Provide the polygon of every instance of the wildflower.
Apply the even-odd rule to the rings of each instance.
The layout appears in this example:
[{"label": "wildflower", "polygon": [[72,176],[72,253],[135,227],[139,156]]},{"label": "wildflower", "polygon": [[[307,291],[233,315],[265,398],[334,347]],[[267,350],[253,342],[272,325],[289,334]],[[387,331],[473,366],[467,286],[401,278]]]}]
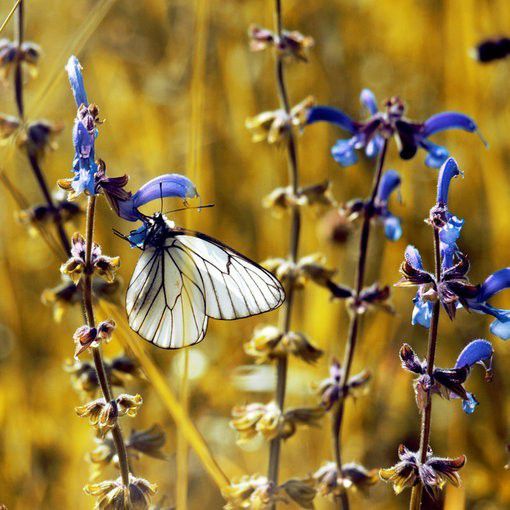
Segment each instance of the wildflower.
[{"label": "wildflower", "polygon": [[52,123],[45,120],[41,120],[29,123],[24,134],[23,133],[18,142],[19,147],[26,148],[29,155],[39,161],[49,150],[56,150],[58,146],[55,140],[56,136],[62,132],[64,126],[61,124]]},{"label": "wildflower", "polygon": [[[86,269],[86,265],[85,261],[86,255],[86,243],[84,238],[78,233],[74,233],[72,240],[71,257],[60,268],[62,274],[70,277],[76,286],[79,282],[82,275]],[[90,262],[92,272],[110,283],[114,281],[116,272],[120,266],[120,257],[110,257],[103,255],[100,247],[97,243],[93,243]]]},{"label": "wildflower", "polygon": [[309,36],[305,36],[297,31],[289,31],[283,30],[281,37],[277,34],[269,30],[253,24],[249,29],[250,43],[250,47],[252,51],[261,51],[272,46],[281,54],[285,56],[291,56],[299,60],[307,62],[307,52],[314,44],[313,38]]},{"label": "wildflower", "polygon": [[59,185],[65,188],[71,187],[70,198],[74,198],[84,192],[92,195],[96,194],[94,178],[98,168],[95,159],[95,140],[98,134],[97,127],[100,123],[98,107],[94,103],[89,104],[83,81],[82,67],[78,60],[75,56],[71,56],[68,61],[66,69],[77,107],[77,112],[73,129],[73,142],[75,153],[73,164],[74,178],[70,181],[59,181]]},{"label": "wildflower", "polygon": [[96,497],[96,504],[94,508],[98,510],[118,510],[126,508],[131,508],[134,510],[148,510],[151,498],[157,491],[157,486],[141,478],[137,478],[130,474],[128,488],[124,485],[121,477],[115,480],[105,481],[99,483],[87,485],[84,489],[86,494]]},{"label": "wildflower", "polygon": [[338,360],[334,358],[330,366],[329,373],[329,377],[320,382],[316,387],[316,391],[321,397],[321,404],[328,412],[335,404],[348,395],[355,396],[360,394],[360,390],[364,390],[372,375],[365,370],[349,378],[344,388],[341,384],[343,374],[343,370]]},{"label": "wildflower", "polygon": [[468,414],[473,414],[478,403],[474,395],[466,391],[464,385],[470,373],[472,367],[476,364],[483,366],[486,371],[486,380],[490,380],[492,358],[494,352],[491,343],[485,340],[478,339],[471,342],[462,350],[453,368],[444,369],[434,367],[431,378],[427,373],[427,360],[420,360],[408,343],[403,345],[399,353],[403,368],[418,375],[414,384],[416,400],[419,410],[423,411],[427,403],[429,394],[437,394],[445,399],[461,398],[463,410]]},{"label": "wildflower", "polygon": [[10,115],[5,114],[1,113],[0,116],[0,144],[6,144],[14,134],[21,126],[21,121],[17,117]]},{"label": "wildflower", "polygon": [[494,61],[504,59],[510,55],[510,38],[506,37],[499,38],[494,38],[481,41],[473,51],[474,56],[480,63],[490,63]]},{"label": "wildflower", "polygon": [[346,490],[351,489],[356,489],[364,492],[378,481],[378,477],[377,470],[368,470],[363,466],[356,463],[347,463],[342,466],[341,474],[339,473],[335,462],[327,462],[313,474],[317,489],[320,494],[325,497],[329,496],[338,497]]},{"label": "wildflower", "polygon": [[91,425],[102,435],[103,435],[115,426],[117,418],[126,415],[133,417],[137,414],[138,408],[142,405],[143,401],[141,395],[135,395],[121,394],[115,399],[107,403],[104,398],[99,398],[81,406],[76,407],[75,410],[78,416],[88,418]]},{"label": "wildflower", "polygon": [[279,210],[284,210],[298,206],[317,206],[328,207],[335,206],[336,202],[331,192],[331,184],[329,180],[325,182],[301,188],[296,195],[290,186],[277,188],[263,199],[263,206],[267,208],[273,208]]},{"label": "wildflower", "polygon": [[270,510],[276,502],[286,501],[283,497],[278,494],[278,489],[273,482],[268,481],[266,477],[258,475],[244,476],[237,480],[233,480],[229,486],[222,489],[222,494],[227,503],[224,507],[225,510],[249,510],[253,509],[262,510]]},{"label": "wildflower", "polygon": [[307,425],[314,426],[323,415],[324,411],[319,408],[298,408],[290,409],[283,413],[273,401],[268,404],[254,403],[243,406],[234,407],[232,414],[233,418],[229,425],[238,432],[238,443],[242,443],[254,438],[257,434],[261,434],[267,441],[278,437],[286,439],[292,436],[295,432],[298,425]]},{"label": "wildflower", "polygon": [[293,332],[289,332],[285,334],[282,330],[274,326],[264,326],[256,329],[250,341],[244,345],[245,353],[256,358],[256,363],[259,364],[291,354],[309,363],[314,363],[322,355],[322,351],[314,346],[303,333]]},{"label": "wildflower", "polygon": [[267,111],[247,119],[245,123],[246,127],[252,134],[252,141],[256,143],[265,140],[270,144],[281,142],[292,127],[302,130],[306,124],[310,109],[315,104],[315,100],[311,95],[293,107],[289,113],[282,109],[271,111]]},{"label": "wildflower", "polygon": [[92,328],[85,325],[78,328],[75,332],[73,336],[76,346],[74,356],[76,360],[80,354],[91,347],[98,347],[102,341],[106,343],[110,341],[116,323],[112,320],[107,320],[98,324],[98,326]]},{"label": "wildflower", "polygon": [[431,117],[423,123],[415,123],[405,117],[405,105],[398,97],[393,97],[385,102],[385,110],[379,112],[374,94],[369,89],[364,89],[361,93],[360,99],[363,106],[368,110],[370,117],[365,121],[357,122],[340,110],[325,106],[317,106],[310,109],[307,124],[324,121],[337,125],[352,135],[349,139],[338,140],[331,151],[335,160],[343,166],[349,166],[354,164],[359,160],[355,150],[364,149],[368,157],[375,157],[381,150],[384,141],[394,137],[398,146],[400,157],[405,160],[411,159],[420,147],[428,153],[425,162],[428,167],[439,168],[448,156],[448,150],[430,141],[429,137],[441,131],[452,129],[460,129],[470,132],[477,132],[477,127],[474,121],[466,115],[453,112],[444,112]]},{"label": "wildflower", "polygon": [[32,78],[37,75],[37,67],[41,54],[40,46],[32,42],[27,41],[22,43],[20,47],[16,43],[4,38],[5,39],[0,39],[0,79],[5,81],[9,76],[11,71],[17,60],[19,60],[27,69]]},{"label": "wildflower", "polygon": [[406,488],[422,483],[426,491],[432,496],[437,498],[439,492],[448,481],[455,487],[460,487],[461,481],[458,472],[465,464],[466,458],[463,454],[455,459],[434,457],[432,450],[428,448],[425,462],[423,464],[420,460],[419,452],[413,452],[407,449],[404,445],[400,445],[398,450],[399,462],[390,468],[380,470],[379,474],[382,480],[393,484],[393,487],[396,494],[400,493]]}]

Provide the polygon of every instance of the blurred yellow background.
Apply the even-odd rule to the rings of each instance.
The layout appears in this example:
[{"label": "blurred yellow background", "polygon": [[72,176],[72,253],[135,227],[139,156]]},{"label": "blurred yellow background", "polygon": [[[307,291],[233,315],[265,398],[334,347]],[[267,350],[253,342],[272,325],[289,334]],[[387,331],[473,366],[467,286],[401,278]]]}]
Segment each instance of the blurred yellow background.
[{"label": "blurred yellow background", "polygon": [[[272,53],[250,54],[246,32],[251,22],[271,26],[273,2],[257,0],[178,0],[26,2],[26,39],[39,43],[44,51],[37,78],[26,85],[27,118],[44,118],[65,123],[58,150],[48,155],[43,166],[50,182],[68,176],[73,156],[71,129],[76,109],[63,68],[69,56],[76,53],[82,62],[89,99],[98,104],[104,122],[96,146],[97,155],[106,161],[111,176],[128,172],[133,190],[153,176],[167,172],[182,172],[195,181],[204,203],[215,202],[215,208],[176,214],[172,219],[220,239],[256,260],[287,253],[288,222],[260,206],[262,197],[287,181],[284,152],[266,144],[253,144],[243,124],[247,116],[277,108]],[[477,282],[508,263],[510,244],[510,146],[509,61],[482,66],[467,54],[481,38],[510,32],[510,3],[506,0],[319,0],[312,2],[283,0],[285,26],[315,37],[309,63],[289,65],[287,77],[293,104],[312,93],[321,104],[335,105],[357,118],[363,113],[357,97],[364,86],[372,89],[380,102],[395,94],[407,101],[409,118],[420,120],[448,108],[473,116],[491,147],[487,151],[476,137],[460,131],[436,136],[433,140],[448,147],[466,175],[452,184],[450,209],[466,221],[460,245],[472,260],[471,280]],[[92,508],[92,499],[81,492],[89,473],[83,456],[94,447],[91,428],[73,412],[80,402],[61,366],[73,353],[72,333],[81,322],[79,308],[66,313],[60,325],[52,321],[51,310],[40,303],[40,293],[59,282],[59,262],[49,255],[46,245],[13,220],[17,205],[1,187],[0,231],[0,499],[10,510]],[[510,508],[509,472],[505,471],[510,378],[505,367],[510,361],[510,347],[488,333],[489,318],[460,312],[454,324],[441,317],[437,365],[451,367],[463,345],[477,337],[492,339],[496,352],[494,382],[486,384],[477,368],[467,384],[481,403],[474,415],[466,417],[458,402],[434,401],[432,443],[435,453],[444,456],[468,455],[461,489],[447,488],[444,508],[484,510]],[[374,373],[370,394],[347,404],[344,459],[375,467],[393,465],[400,442],[415,448],[420,425],[409,374],[400,369],[397,352],[404,339],[424,356],[427,332],[410,324],[413,290],[393,290],[394,316],[371,312],[364,320],[353,373],[366,366]],[[267,446],[260,441],[240,449],[228,424],[233,405],[271,399],[271,369],[254,381],[241,376],[240,368],[252,363],[242,348],[256,324],[276,321],[276,314],[233,322],[212,321],[205,342],[190,350],[189,413],[228,477],[266,471]],[[390,285],[399,280],[398,269],[406,245],[413,242],[431,264],[431,235],[423,220],[434,201],[437,171],[424,167],[422,153],[407,163],[400,160],[392,143],[387,166],[402,173],[401,204],[394,200],[393,211],[403,219],[403,238],[388,244],[379,228],[372,242],[368,277]],[[348,318],[342,303],[331,303],[325,290],[310,285],[299,297],[296,329],[307,333],[327,353],[314,367],[291,359],[287,405],[315,404],[309,383],[325,378],[330,357],[342,353]],[[334,127],[322,125],[308,129],[300,139],[299,154],[303,185],[331,179],[339,202],[368,194],[373,164],[364,159],[355,167],[339,168],[329,154],[330,146],[340,134]],[[129,388],[142,393],[145,403],[135,421],[123,420],[124,430],[161,423],[168,435],[169,462],[145,459],[136,464],[136,473],[161,487],[155,500],[172,507],[176,491],[176,426],[163,403],[149,382]],[[321,429],[302,429],[283,445],[281,479],[309,474],[330,458],[329,424],[326,418]],[[355,265],[356,233],[342,247],[332,247],[317,235],[318,215],[305,213],[301,254],[322,251],[339,270],[338,280],[350,285]],[[107,255],[121,255],[123,281],[129,280],[138,253],[112,234],[112,226],[126,233],[133,226],[120,220],[101,201],[96,236]],[[195,454],[190,452],[188,509],[220,509],[223,503],[218,489]],[[24,157],[12,144],[1,148],[0,166],[32,202],[42,201]],[[353,508],[392,509],[407,508],[409,493],[395,497],[390,486],[381,483],[371,489],[369,499],[355,494]],[[182,392],[183,353],[147,348],[177,396]],[[15,114],[11,84],[0,89],[0,111]],[[107,356],[122,350],[116,336],[105,352]],[[14,2],[2,2],[0,19],[6,16]],[[332,503],[317,497],[318,510],[332,508]],[[510,308],[508,296],[499,297],[497,303]],[[1,36],[12,37],[12,20]]]}]

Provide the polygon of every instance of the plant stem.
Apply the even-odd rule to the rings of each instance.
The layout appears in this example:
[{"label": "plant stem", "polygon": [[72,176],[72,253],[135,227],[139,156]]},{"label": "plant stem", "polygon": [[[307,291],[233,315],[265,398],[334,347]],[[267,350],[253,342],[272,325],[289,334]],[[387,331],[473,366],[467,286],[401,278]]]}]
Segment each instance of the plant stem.
[{"label": "plant stem", "polygon": [[[91,261],[92,255],[96,196],[88,196],[86,220],[86,242],[85,269],[82,288],[83,290],[83,303],[88,326],[91,328],[96,328],[93,304],[92,282],[93,270]],[[118,420],[117,419],[115,425],[112,430],[112,434],[119,462],[123,484],[128,488],[130,469],[127,452]],[[112,402],[113,396],[103,360],[100,346],[92,348],[95,368],[103,395],[106,402]]]},{"label": "plant stem", "polygon": [[[39,164],[37,156],[32,153],[28,143],[26,148],[27,156],[32,171],[41,190],[48,207],[53,214],[53,218],[61,244],[65,250],[68,256],[70,253],[70,245],[68,237],[66,233],[58,210],[55,205],[45,178]],[[16,21],[15,25],[16,29],[16,39],[17,49],[14,73],[14,82],[15,98],[19,117],[24,124],[25,119],[23,85],[23,73],[20,49],[24,38],[24,2],[21,0],[16,10]]]},{"label": "plant stem", "polygon": [[[427,359],[427,376],[432,380],[437,342],[438,325],[440,312],[440,303],[438,299],[434,304],[428,338]],[[429,390],[427,397],[427,403],[422,414],[420,439],[419,454],[421,463],[426,463],[428,446],[429,446],[432,408],[432,398]],[[435,271],[436,282],[439,282],[441,277],[441,263],[440,250],[439,229],[433,225],[434,237],[434,249]],[[410,510],[420,510],[423,488],[421,482],[418,485],[414,486],[411,493],[410,506]]]},{"label": "plant stem", "polygon": [[[347,340],[342,367],[342,377],[339,385],[343,388],[342,396],[335,409],[332,420],[332,429],[334,454],[338,473],[342,474],[341,447],[341,431],[343,422],[345,403],[348,391],[348,383],[358,336],[360,317],[357,307],[360,295],[364,285],[369,242],[374,206],[382,174],[389,140],[385,139],[377,160],[375,173],[373,179],[371,194],[365,205],[359,244],[358,259],[355,281],[354,307],[351,313]],[[349,500],[346,491],[340,497],[341,507],[345,510],[349,510]]]},{"label": "plant stem", "polygon": [[[297,196],[299,189],[299,178],[297,148],[294,134],[290,126],[286,134],[286,149],[289,180],[293,193]],[[284,63],[280,54],[275,49],[275,66],[277,87],[280,106],[290,116],[291,108],[285,78]],[[301,214],[298,206],[293,206],[291,210],[291,220],[289,257],[292,263],[297,263],[301,226]],[[283,413],[285,400],[288,360],[286,356],[279,358],[277,365],[277,375],[276,402],[279,408]],[[286,290],[286,301],[283,307],[281,318],[284,335],[290,331],[295,289],[295,282],[290,278]],[[278,478],[280,458],[281,438],[274,438],[270,444],[268,479],[278,485]],[[282,17],[281,0],[275,0],[275,11],[274,16],[275,30],[279,38],[282,36]]]}]

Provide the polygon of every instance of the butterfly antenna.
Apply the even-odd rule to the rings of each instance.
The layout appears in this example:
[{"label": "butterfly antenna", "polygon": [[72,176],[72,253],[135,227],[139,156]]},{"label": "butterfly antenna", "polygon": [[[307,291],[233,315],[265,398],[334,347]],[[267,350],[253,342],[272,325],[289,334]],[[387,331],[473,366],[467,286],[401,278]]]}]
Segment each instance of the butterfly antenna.
[{"label": "butterfly antenna", "polygon": [[204,205],[189,207],[188,206],[172,210],[167,211],[163,214],[170,214],[176,212],[187,210],[196,209],[200,210],[199,211],[204,208],[210,208],[215,206],[215,204],[206,204]]}]

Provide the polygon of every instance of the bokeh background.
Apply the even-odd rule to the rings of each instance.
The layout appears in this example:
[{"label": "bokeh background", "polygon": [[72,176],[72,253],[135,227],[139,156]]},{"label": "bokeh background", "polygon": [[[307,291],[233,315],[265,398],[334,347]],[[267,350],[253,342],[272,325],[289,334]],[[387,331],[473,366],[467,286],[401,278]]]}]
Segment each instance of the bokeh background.
[{"label": "bokeh background", "polygon": [[[71,131],[75,108],[64,71],[66,59],[75,52],[83,62],[88,97],[99,105],[104,122],[97,143],[97,154],[106,161],[111,174],[129,173],[132,190],[160,172],[181,172],[195,180],[204,202],[215,202],[215,208],[175,215],[174,220],[215,236],[257,260],[287,253],[288,218],[276,218],[260,205],[262,197],[287,181],[284,152],[264,144],[253,144],[244,126],[245,117],[277,107],[272,53],[250,54],[246,33],[250,23],[272,24],[272,2],[259,0],[147,0],[143,2],[33,0],[26,5],[26,38],[40,44],[44,52],[37,78],[26,85],[27,116],[65,123],[58,150],[47,156],[43,167],[51,183],[68,175],[72,159]],[[316,43],[308,63],[288,67],[288,82],[294,104],[312,93],[320,103],[338,106],[354,116],[362,113],[357,96],[363,87],[371,87],[380,101],[395,94],[406,100],[409,116],[417,121],[448,108],[474,116],[491,147],[487,151],[476,136],[461,132],[441,134],[434,140],[448,146],[466,175],[452,185],[450,209],[466,220],[461,244],[472,260],[471,280],[477,282],[508,263],[510,244],[510,167],[509,62],[481,66],[468,53],[481,38],[510,32],[510,3],[506,0],[319,0],[312,2],[284,0],[285,26],[313,36]],[[61,366],[73,353],[72,334],[81,321],[79,309],[69,310],[60,324],[53,323],[51,311],[40,303],[41,291],[59,282],[59,263],[40,239],[31,236],[13,219],[18,206],[2,186],[0,216],[0,499],[10,510],[92,508],[92,499],[81,492],[90,471],[83,458],[94,446],[91,428],[73,412],[79,400]],[[146,347],[146,351],[164,375],[164,381],[181,402],[227,477],[266,471],[267,447],[261,440],[239,449],[228,423],[233,404],[270,400],[274,382],[272,369],[254,372],[242,347],[257,324],[276,322],[276,314],[229,323],[212,321],[205,341],[188,352],[189,378],[184,378],[185,354]],[[509,473],[503,469],[507,461],[510,346],[488,334],[489,318],[461,312],[455,324],[441,317],[438,365],[451,366],[463,345],[475,338],[491,338],[496,349],[494,382],[486,384],[477,368],[468,383],[481,403],[474,416],[465,416],[458,402],[434,401],[432,446],[442,456],[468,455],[461,489],[448,488],[438,508],[502,509],[510,506]],[[403,340],[425,355],[426,331],[410,325],[412,290],[394,289],[392,301],[397,314],[371,313],[365,317],[354,370],[368,367],[374,375],[369,394],[348,405],[344,458],[376,467],[393,465],[399,442],[416,447],[419,423],[409,374],[400,369],[397,354]],[[167,433],[169,461],[143,460],[135,466],[140,475],[159,485],[165,506],[175,505],[178,471],[182,487],[189,483],[187,503],[181,498],[180,509],[220,509],[223,503],[218,488],[193,450],[184,462],[185,441],[169,412],[169,405],[149,380],[128,389],[141,392],[146,402],[135,421],[124,420],[124,429],[161,424]],[[387,166],[402,172],[401,200],[392,203],[393,211],[404,219],[402,240],[388,244],[378,228],[371,247],[369,277],[391,285],[399,279],[398,269],[406,244],[416,244],[430,265],[431,235],[423,220],[433,202],[437,171],[424,167],[422,153],[409,162],[400,161],[393,145]],[[342,303],[331,303],[325,290],[311,286],[299,297],[296,329],[306,332],[327,354],[314,367],[292,359],[289,372],[288,405],[305,405],[317,402],[309,384],[325,377],[331,356],[342,352],[348,318]],[[318,125],[304,132],[299,148],[303,184],[330,179],[339,202],[368,194],[373,164],[364,160],[354,167],[339,169],[328,153],[338,133],[333,127]],[[330,458],[329,423],[318,429],[302,429],[283,446],[282,479],[309,474]],[[342,246],[331,246],[320,234],[321,216],[305,213],[302,253],[324,252],[338,272],[338,280],[350,284],[355,266],[356,229]],[[133,226],[120,221],[102,202],[96,235],[108,255],[121,255],[123,280],[129,279],[138,254],[112,234],[112,226],[126,232]],[[10,144],[1,148],[0,167],[32,203],[42,201],[23,155]],[[371,489],[369,499],[355,494],[353,508],[396,509],[408,506],[408,493],[395,497],[390,486],[381,483]],[[11,85],[0,89],[0,111],[15,114]],[[117,336],[107,349],[108,357],[123,350]],[[1,2],[0,19],[4,19],[14,2]],[[317,497],[317,509],[333,508],[331,502]],[[510,308],[508,296],[502,295],[497,302]],[[12,20],[1,36],[12,37]],[[83,228],[79,221],[69,232]]]}]

